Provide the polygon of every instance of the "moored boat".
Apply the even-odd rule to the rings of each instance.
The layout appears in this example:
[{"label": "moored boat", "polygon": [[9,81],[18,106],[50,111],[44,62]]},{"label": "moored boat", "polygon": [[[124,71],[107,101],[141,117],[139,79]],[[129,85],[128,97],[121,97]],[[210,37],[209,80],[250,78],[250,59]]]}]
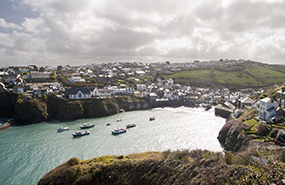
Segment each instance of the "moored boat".
[{"label": "moored boat", "polygon": [[117,119],[117,122],[121,122],[123,120],[121,119]]},{"label": "moored boat", "polygon": [[108,123],[107,122],[106,126],[110,126],[112,124]]},{"label": "moored boat", "polygon": [[56,130],[59,132],[67,130],[69,130],[69,127],[60,127]]},{"label": "moored boat", "polygon": [[136,125],[134,124],[129,124],[125,126],[127,127],[125,128],[129,128],[136,127]]},{"label": "moored boat", "polygon": [[85,123],[79,127],[82,129],[85,129],[90,128],[95,126],[95,124],[91,124],[89,125],[86,123]]},{"label": "moored boat", "polygon": [[77,131],[71,135],[73,135],[73,137],[80,137],[85,135],[89,135],[90,133],[90,131]]},{"label": "moored boat", "polygon": [[150,117],[149,120],[151,121],[155,120],[155,117]]},{"label": "moored boat", "polygon": [[116,135],[124,133],[128,130],[126,129],[119,128],[121,129],[117,128],[113,130],[110,132],[114,135]]},{"label": "moored boat", "polygon": [[212,105],[208,104],[210,105],[206,105],[205,110],[206,111],[210,110],[212,107]]}]

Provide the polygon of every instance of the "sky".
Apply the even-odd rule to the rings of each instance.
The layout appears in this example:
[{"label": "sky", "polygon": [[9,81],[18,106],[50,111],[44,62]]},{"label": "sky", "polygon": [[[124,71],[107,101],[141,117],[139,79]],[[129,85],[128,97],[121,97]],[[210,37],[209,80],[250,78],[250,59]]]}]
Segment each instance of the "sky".
[{"label": "sky", "polygon": [[71,0],[67,1],[57,0],[0,0],[0,66],[17,65],[27,65],[31,64],[56,66],[69,64],[76,65],[96,63],[126,61],[147,62],[191,62],[195,60],[245,59],[274,64],[285,64],[285,0],[174,0]]}]

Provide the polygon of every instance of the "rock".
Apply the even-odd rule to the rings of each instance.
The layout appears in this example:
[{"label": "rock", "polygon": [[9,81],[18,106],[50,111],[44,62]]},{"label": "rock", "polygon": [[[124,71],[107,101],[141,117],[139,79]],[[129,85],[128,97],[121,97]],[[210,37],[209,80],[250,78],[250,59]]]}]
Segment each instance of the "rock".
[{"label": "rock", "polygon": [[73,101],[64,101],[64,103],[60,104],[58,109],[59,111],[57,116],[57,120],[67,121],[79,119],[85,117],[83,116],[84,110],[84,109],[82,105],[81,101],[75,101],[71,100]]},{"label": "rock", "polygon": [[278,130],[277,134],[275,138],[275,143],[279,145],[285,145],[285,130],[280,130],[282,129]]},{"label": "rock", "polygon": [[19,95],[14,93],[8,92],[0,92],[0,117],[5,117],[10,118],[14,116],[15,112],[14,108],[16,104],[17,100],[19,96]]},{"label": "rock", "polygon": [[48,116],[47,109],[47,107],[45,103],[38,100],[37,99],[29,100],[18,99],[17,103],[15,106],[15,116],[14,114],[15,125],[24,125],[42,122],[46,120]]},{"label": "rock", "polygon": [[244,133],[243,131],[246,130],[250,130],[251,127],[250,126],[245,124],[239,120],[230,120],[225,124],[219,133],[218,139],[221,144],[225,149],[226,150],[231,150],[235,151],[239,150],[242,145],[244,144],[247,139],[247,137]]}]

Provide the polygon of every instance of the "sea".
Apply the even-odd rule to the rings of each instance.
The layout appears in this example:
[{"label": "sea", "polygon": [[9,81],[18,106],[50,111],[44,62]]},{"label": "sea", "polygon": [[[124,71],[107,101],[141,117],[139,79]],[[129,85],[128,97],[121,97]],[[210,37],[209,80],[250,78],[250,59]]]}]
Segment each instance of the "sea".
[{"label": "sea", "polygon": [[[49,171],[73,157],[78,157],[82,160],[90,159],[96,157],[104,155],[125,155],[144,152],[148,151],[185,150],[204,149],[212,151],[222,152],[223,150],[217,139],[218,133],[225,123],[225,119],[215,116],[213,108],[207,111],[201,108],[190,108],[186,107],[170,108],[167,107],[163,108],[157,108],[150,110],[133,111],[120,113],[109,117],[89,119],[83,119],[67,122],[48,123],[46,122],[24,126],[13,126],[0,132],[0,184],[7,185],[31,185],[35,184]],[[85,123],[90,124],[95,124],[95,127],[89,129],[90,135],[83,136],[79,138],[73,138],[72,133],[80,129],[79,126]],[[135,123],[136,127],[128,129],[126,133],[115,136],[110,133],[115,128],[125,128],[128,123]],[[58,133],[57,131],[58,126],[69,127],[69,130]],[[150,117],[155,117],[154,121],[149,120]],[[112,125],[106,126],[107,122]],[[123,121],[117,122],[118,119]]]}]

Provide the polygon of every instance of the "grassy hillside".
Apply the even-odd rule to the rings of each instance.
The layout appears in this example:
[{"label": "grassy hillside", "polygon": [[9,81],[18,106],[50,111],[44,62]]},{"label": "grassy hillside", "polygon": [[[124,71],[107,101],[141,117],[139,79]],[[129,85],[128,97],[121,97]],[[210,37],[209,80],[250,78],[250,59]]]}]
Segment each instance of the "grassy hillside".
[{"label": "grassy hillside", "polygon": [[75,185],[102,184],[106,185],[121,184],[143,185],[162,184],[279,184],[283,178],[284,172],[284,162],[285,156],[281,149],[269,150],[265,149],[261,151],[255,149],[245,153],[233,154],[231,151],[224,154],[198,150],[193,151],[159,152],[149,152],[138,154],[134,154],[126,156],[105,156],[94,158],[90,160],[81,161],[77,158],[72,158],[67,162],[59,166],[48,173],[40,180],[39,185],[55,185],[59,184],[64,185]]},{"label": "grassy hillside", "polygon": [[184,83],[196,86],[227,87],[231,88],[236,87],[262,87],[271,86],[275,84],[285,83],[285,67],[282,66],[270,65],[254,62],[248,62],[239,65],[224,67],[198,68],[186,71],[182,71],[174,73],[167,75],[163,75],[164,78],[173,78],[178,83]]}]

